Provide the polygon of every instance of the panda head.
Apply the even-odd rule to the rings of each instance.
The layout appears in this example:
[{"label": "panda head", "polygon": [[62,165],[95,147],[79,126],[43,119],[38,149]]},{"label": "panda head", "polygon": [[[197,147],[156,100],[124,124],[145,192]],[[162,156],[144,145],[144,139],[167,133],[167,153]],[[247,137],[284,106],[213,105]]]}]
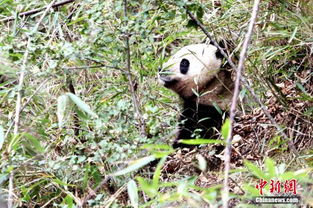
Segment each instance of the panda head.
[{"label": "panda head", "polygon": [[176,93],[185,100],[190,100],[195,98],[195,94],[200,93],[207,93],[206,99],[200,99],[200,104],[208,104],[210,105],[217,101],[223,100],[218,97],[224,89],[225,84],[220,82],[225,80],[225,73],[220,71],[222,63],[222,58],[218,48],[211,44],[192,44],[194,45],[189,45],[182,48],[165,63],[159,72],[159,82]]}]

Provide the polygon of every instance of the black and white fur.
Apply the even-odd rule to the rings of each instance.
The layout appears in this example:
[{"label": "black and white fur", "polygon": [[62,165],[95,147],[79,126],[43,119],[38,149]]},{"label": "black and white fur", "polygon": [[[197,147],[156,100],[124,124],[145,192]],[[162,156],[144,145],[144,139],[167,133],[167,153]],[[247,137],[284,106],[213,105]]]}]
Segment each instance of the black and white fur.
[{"label": "black and white fur", "polygon": [[159,81],[166,87],[177,93],[183,99],[183,107],[179,121],[179,131],[173,145],[173,148],[189,146],[178,142],[182,139],[192,139],[195,130],[200,129],[199,138],[215,138],[218,132],[215,130],[220,130],[223,120],[222,114],[217,110],[216,105],[220,108],[222,112],[226,112],[232,96],[232,92],[234,84],[230,72],[221,68],[222,64],[222,58],[217,48],[211,44],[193,44],[182,48],[165,63],[159,73]]}]

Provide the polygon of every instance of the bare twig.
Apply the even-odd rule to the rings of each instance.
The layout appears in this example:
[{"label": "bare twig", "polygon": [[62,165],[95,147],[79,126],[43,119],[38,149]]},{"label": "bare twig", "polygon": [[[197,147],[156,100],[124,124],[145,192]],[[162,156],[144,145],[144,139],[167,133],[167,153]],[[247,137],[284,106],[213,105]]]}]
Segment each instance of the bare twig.
[{"label": "bare twig", "polygon": [[[24,17],[32,15],[42,11],[46,9],[47,8],[49,7],[47,5],[46,7],[34,9],[29,11],[23,12],[18,15],[20,17]],[[63,0],[65,1],[61,1],[53,4],[49,9],[52,8],[56,8],[60,6],[62,6],[66,4],[74,2],[76,0]],[[1,22],[6,22],[10,21],[15,20],[15,17],[13,16],[5,18],[1,20],[0,21]]]},{"label": "bare twig", "polygon": [[32,99],[34,95],[36,95],[39,91],[49,80],[47,79],[43,81],[33,93],[26,101],[21,108],[21,111],[19,112],[22,112]]},{"label": "bare twig", "polygon": [[[27,100],[22,106],[20,110],[20,114],[22,112],[32,99],[34,95],[36,95],[41,88],[45,85],[48,80],[48,79],[46,80],[40,84],[40,85],[35,91]],[[11,130],[11,129],[15,123],[13,118],[12,120],[11,118],[10,125],[7,130],[5,135],[4,138],[7,138],[8,135]]]},{"label": "bare twig", "polygon": [[[31,39],[29,36],[27,42],[26,50],[24,54],[22,66],[21,71],[19,77],[16,105],[15,111],[14,128],[13,133],[15,136],[18,135],[20,119],[20,115],[22,107],[22,90],[24,82],[27,60],[28,60],[29,50],[31,43]],[[14,192],[13,194],[14,184],[14,171],[13,169],[10,173],[9,178],[9,185],[8,190],[9,188],[8,199],[8,208],[12,208],[13,206],[13,198]],[[41,23],[44,17],[48,12],[56,0],[53,0],[46,8],[46,9],[38,22],[34,28],[33,32],[35,32],[38,28],[38,27]]]},{"label": "bare twig", "polygon": [[[73,114],[73,123],[74,127],[73,125],[74,135],[78,138],[79,136],[79,132],[80,126],[79,117],[76,111]],[[69,91],[71,93],[75,95],[76,95],[76,92],[71,75],[72,74],[66,73],[66,84]]]},{"label": "bare twig", "polygon": [[[137,98],[134,87],[133,79],[131,75],[131,66],[130,51],[130,47],[129,40],[130,36],[126,31],[126,37],[125,35],[126,43],[127,61],[127,66],[128,74],[127,74],[129,85],[130,90],[132,95],[132,99],[134,106],[136,115],[135,118],[137,117],[139,122],[140,130],[142,136],[146,136],[146,132],[145,129],[146,129],[144,120],[141,114],[138,101]],[[124,0],[124,14],[126,18],[127,16],[127,0]]]},{"label": "bare twig", "polygon": [[126,188],[126,184],[125,184],[117,190],[105,203],[105,208],[107,208],[111,207],[112,204],[116,199]]},{"label": "bare twig", "polygon": [[[26,64],[28,57],[30,44],[31,42],[29,37],[26,50],[24,54],[22,66],[19,78],[18,88],[17,95],[16,106],[15,110],[14,127],[13,134],[16,136],[18,133],[20,120],[20,116],[22,105],[22,89],[24,81],[26,68]],[[13,169],[10,173],[9,178],[9,184],[8,203],[8,208],[12,208],[13,206],[13,195],[14,195],[13,191],[14,187],[14,171]]]},{"label": "bare twig", "polygon": [[112,179],[111,175],[107,175],[95,189],[89,191],[85,198],[82,201],[82,207],[84,207],[87,202],[94,194],[95,193],[102,187],[106,185],[110,179]]},{"label": "bare twig", "polygon": [[120,71],[124,73],[125,74],[129,74],[129,72],[125,70],[118,67],[106,65],[104,64],[100,64],[98,65],[85,66],[69,67],[64,67],[63,69],[69,70],[82,69],[100,68],[106,68],[115,69]]},{"label": "bare twig", "polygon": [[18,87],[16,105],[15,111],[14,128],[14,132],[13,130],[14,135],[17,135],[18,133],[19,128],[20,116],[22,104],[21,99],[22,101],[22,93],[21,93],[24,81],[26,68],[26,63],[28,58],[29,52],[28,47],[29,49],[30,45],[31,42],[29,37],[26,50],[24,54],[22,66],[21,71],[19,76],[19,80]]},{"label": "bare twig", "polygon": [[252,34],[255,22],[256,22],[259,6],[259,4],[260,0],[255,0],[254,3],[250,22],[248,28],[248,30],[245,37],[240,55],[240,57],[238,67],[236,73],[236,78],[233,96],[231,105],[230,110],[230,124],[229,133],[226,142],[226,146],[224,154],[224,162],[225,166],[224,173],[224,184],[222,197],[223,203],[223,207],[226,208],[228,207],[229,193],[229,188],[228,184],[230,165],[231,147],[231,143],[233,135],[233,129],[235,114],[240,87],[241,74],[244,67],[244,64],[249,44]]}]

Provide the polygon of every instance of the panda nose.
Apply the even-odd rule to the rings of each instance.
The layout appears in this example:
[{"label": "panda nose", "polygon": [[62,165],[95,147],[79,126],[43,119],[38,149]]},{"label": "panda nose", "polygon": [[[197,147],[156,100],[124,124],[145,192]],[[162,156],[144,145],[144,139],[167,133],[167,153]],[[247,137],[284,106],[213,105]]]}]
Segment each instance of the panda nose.
[{"label": "panda nose", "polygon": [[158,67],[158,72],[161,72],[162,68],[160,67]]},{"label": "panda nose", "polygon": [[160,75],[159,78],[161,80],[166,83],[166,82],[170,82],[171,80],[171,78],[167,76],[164,76]]}]

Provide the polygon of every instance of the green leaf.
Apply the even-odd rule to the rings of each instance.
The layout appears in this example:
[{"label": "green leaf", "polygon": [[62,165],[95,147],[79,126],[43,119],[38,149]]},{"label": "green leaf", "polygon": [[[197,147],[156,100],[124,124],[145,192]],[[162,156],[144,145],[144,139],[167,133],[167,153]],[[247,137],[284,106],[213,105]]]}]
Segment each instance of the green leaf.
[{"label": "green leaf", "polygon": [[0,124],[0,151],[3,145],[4,141],[5,137],[4,139],[5,134],[4,136],[4,130],[2,126]]},{"label": "green leaf", "polygon": [[68,110],[69,100],[67,95],[62,95],[58,97],[57,104],[57,112],[58,124],[60,128],[63,126],[64,122],[65,118],[64,120],[67,110]]},{"label": "green leaf", "polygon": [[244,88],[240,91],[239,96],[239,100],[242,101],[243,101],[247,93],[247,89],[245,88]]},{"label": "green leaf", "polygon": [[252,163],[248,161],[244,161],[245,166],[251,171],[253,175],[260,179],[267,179],[265,180],[269,179],[270,180],[262,170]]},{"label": "green leaf", "polygon": [[192,92],[198,97],[200,97],[199,93],[195,90],[196,89],[191,88]]},{"label": "green leaf", "polygon": [[224,141],[220,140],[212,139],[182,139],[184,140],[179,140],[180,143],[192,145],[208,144],[224,144]]},{"label": "green leaf", "polygon": [[275,162],[269,158],[268,157],[265,161],[265,166],[269,175],[269,177],[274,178],[276,175],[275,166]]},{"label": "green leaf", "polygon": [[143,146],[142,144],[142,149],[153,150],[157,151],[158,150],[171,150],[172,148],[171,146],[164,144],[144,144]]},{"label": "green leaf", "polygon": [[295,37],[298,30],[298,26],[297,28],[296,26],[291,36],[288,41],[288,43],[291,43],[292,41]]},{"label": "green leaf", "polygon": [[16,134],[18,135],[14,135],[10,142],[8,146],[8,152],[11,152],[12,150],[16,150],[21,139],[21,134]]},{"label": "green leaf", "polygon": [[10,1],[13,1],[11,0],[3,0],[0,2],[0,6]]},{"label": "green leaf", "polygon": [[128,173],[136,170],[142,167],[155,160],[156,159],[154,155],[150,155],[152,156],[148,156],[135,161],[133,164],[124,169],[117,172],[111,175],[116,176],[124,175]]},{"label": "green leaf", "polygon": [[76,19],[69,23],[68,22],[68,26],[75,24],[88,18],[86,17],[88,16],[84,16],[80,17]]},{"label": "green leaf", "polygon": [[246,192],[248,194],[251,196],[259,196],[260,194],[258,189],[257,189],[253,186],[246,184],[245,185],[244,183],[243,188]]},{"label": "green leaf", "polygon": [[72,186],[72,185],[62,181],[61,179],[57,178],[53,179],[52,178],[52,182],[53,182],[61,186]]},{"label": "green leaf", "polygon": [[129,198],[131,202],[132,207],[137,208],[138,208],[138,198],[139,200],[138,193],[138,189],[136,184],[134,180],[130,180],[127,185],[127,189]]},{"label": "green leaf", "polygon": [[142,147],[142,149],[146,149],[147,150],[157,158],[162,158],[169,155],[170,154],[174,152],[174,150],[171,146],[163,144],[144,144]]},{"label": "green leaf", "polygon": [[33,136],[32,135],[28,133],[24,133],[23,135],[30,141],[33,146],[38,152],[43,153],[45,150],[41,145],[38,139]]},{"label": "green leaf", "polygon": [[200,6],[197,7],[197,12],[196,12],[198,20],[201,21],[202,18],[204,14],[204,11],[202,7]]},{"label": "green leaf", "polygon": [[137,177],[138,182],[142,190],[151,198],[152,198],[158,194],[158,190],[156,190],[154,186],[147,180],[146,179],[141,177]]},{"label": "green leaf", "polygon": [[230,123],[230,119],[226,119],[223,125],[221,130],[222,136],[225,140],[227,139],[230,133],[230,127],[231,127]]},{"label": "green leaf", "polygon": [[220,114],[222,115],[223,113],[221,109],[216,102],[213,102],[213,105],[215,108],[219,113]]},{"label": "green leaf", "polygon": [[74,208],[74,203],[73,198],[69,195],[67,195],[63,200],[62,204],[66,205],[66,207],[70,208]]},{"label": "green leaf", "polygon": [[162,168],[165,162],[167,157],[165,155],[159,162],[154,173],[153,178],[153,185],[157,190],[159,180],[161,173]]},{"label": "green leaf", "polygon": [[297,82],[296,85],[304,94],[307,94],[305,87],[300,83]]},{"label": "green leaf", "polygon": [[97,114],[92,111],[88,104],[87,104],[83,101],[77,96],[71,93],[66,93],[73,102],[74,103],[75,103],[78,108],[85,112],[93,117],[97,118],[98,117]]}]

